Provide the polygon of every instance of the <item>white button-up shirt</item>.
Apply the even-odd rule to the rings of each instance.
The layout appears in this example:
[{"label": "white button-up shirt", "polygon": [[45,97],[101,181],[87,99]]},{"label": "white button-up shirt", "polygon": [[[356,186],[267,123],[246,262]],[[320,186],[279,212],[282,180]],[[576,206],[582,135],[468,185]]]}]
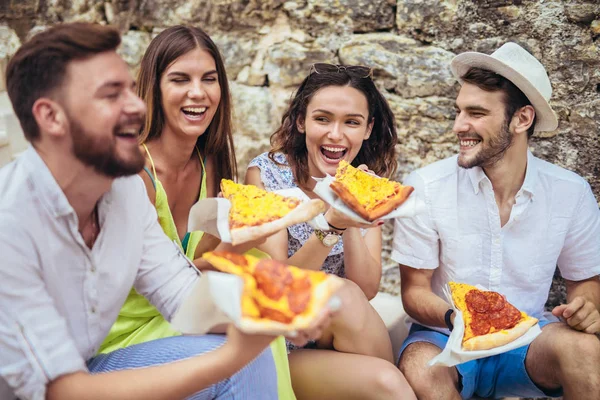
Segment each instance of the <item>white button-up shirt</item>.
[{"label": "white button-up shirt", "polygon": [[132,286],[149,300],[169,321],[199,276],[178,249],[165,235],[158,223],[156,211],[149,201],[142,180],[137,176],[116,179],[99,203],[100,233],[92,249],[88,249],[79,232],[77,216],[46,165],[31,146],[17,160],[0,170],[0,376],[0,399],[12,398],[11,392],[22,399],[45,399],[46,384],[62,375],[86,369],[85,361],[94,356],[117,316]]},{"label": "white button-up shirt", "polygon": [[433,292],[445,299],[442,289],[450,280],[478,285],[504,294],[509,302],[529,314],[540,315],[546,302],[556,265],[565,279],[576,281],[600,275],[600,211],[589,184],[577,174],[536,158],[529,151],[525,180],[515,199],[508,222],[502,228],[491,182],[480,167],[465,169],[458,166],[456,156],[438,162],[413,172],[404,183],[415,187],[415,193],[427,204],[427,212],[413,219],[396,219],[393,246],[392,259],[401,264],[420,269],[435,269],[432,280]]}]

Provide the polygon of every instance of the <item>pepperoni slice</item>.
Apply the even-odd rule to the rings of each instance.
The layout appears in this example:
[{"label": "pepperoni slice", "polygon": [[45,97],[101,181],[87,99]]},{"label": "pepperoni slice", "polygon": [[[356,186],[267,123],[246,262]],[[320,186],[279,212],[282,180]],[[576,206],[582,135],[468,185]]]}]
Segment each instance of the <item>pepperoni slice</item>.
[{"label": "pepperoni slice", "polygon": [[487,312],[490,308],[490,304],[485,294],[479,290],[473,289],[468,292],[465,299],[468,310],[473,313],[477,312],[478,313],[483,313]]},{"label": "pepperoni slice", "polygon": [[489,320],[488,321],[485,317],[481,317],[477,315],[474,315],[474,317],[470,325],[473,332],[476,336],[487,334],[490,330],[492,326]]},{"label": "pepperoni slice", "polygon": [[521,313],[513,306],[508,303],[507,302],[505,306],[502,310],[490,313],[489,315],[489,319],[493,327],[497,329],[508,329],[513,327],[517,324],[521,317]]},{"label": "pepperoni slice", "polygon": [[497,311],[501,310],[505,307],[506,301],[504,297],[498,293],[496,292],[485,292],[485,295],[490,305],[490,310],[493,311]]},{"label": "pepperoni slice", "polygon": [[521,312],[516,308],[510,304],[507,304],[506,308],[506,313],[507,315],[514,324],[518,323],[521,318]]},{"label": "pepperoni slice", "polygon": [[255,277],[257,284],[257,288],[263,292],[267,297],[274,300],[278,300],[282,297],[286,290],[293,280],[291,273],[285,264],[275,260],[269,259],[264,259],[257,264],[253,275]]},{"label": "pepperoni slice", "polygon": [[212,254],[219,257],[226,259],[239,266],[245,267],[248,266],[248,262],[244,255],[240,255],[242,254],[233,253],[225,251],[213,251]]},{"label": "pepperoni slice", "polygon": [[288,299],[290,310],[296,314],[299,314],[305,311],[311,298],[312,291],[311,290],[311,283],[307,275],[304,278],[296,279],[292,282],[289,288],[290,290],[287,295]]}]

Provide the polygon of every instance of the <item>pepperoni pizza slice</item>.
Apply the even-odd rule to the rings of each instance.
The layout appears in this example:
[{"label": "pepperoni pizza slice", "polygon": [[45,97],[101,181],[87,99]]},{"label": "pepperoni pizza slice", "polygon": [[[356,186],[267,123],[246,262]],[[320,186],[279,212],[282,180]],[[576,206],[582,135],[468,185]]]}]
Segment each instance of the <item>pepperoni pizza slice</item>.
[{"label": "pepperoni pizza slice", "polygon": [[454,304],[462,312],[464,323],[464,334],[462,344],[463,350],[485,350],[495,348],[511,342],[526,333],[538,320],[519,310],[507,301],[504,296],[496,292],[480,290],[473,286],[462,283],[450,282],[449,284]]},{"label": "pepperoni pizza slice", "polygon": [[223,197],[229,200],[231,204],[229,215],[229,222],[232,244],[238,244],[265,237],[289,226],[310,220],[320,213],[325,212],[325,203],[319,199],[312,199],[304,202],[296,198],[283,196],[279,194],[267,191],[253,185],[243,185],[227,179],[223,179],[220,185]]},{"label": "pepperoni pizza slice", "polygon": [[224,251],[214,251],[203,254],[202,258],[207,261],[220,271],[237,275],[242,277],[244,281],[244,287],[242,299],[242,328],[253,331],[267,330],[271,328],[286,330],[302,329],[308,327],[313,319],[325,306],[331,296],[343,283],[342,279],[324,272],[301,269],[272,259],[260,259],[248,254],[243,255]]},{"label": "pepperoni pizza slice", "polygon": [[336,171],[335,180],[331,183],[330,187],[340,198],[345,204],[364,219],[368,221],[373,221],[389,213],[405,202],[414,189],[412,186],[404,186],[397,182],[373,175],[354,167],[345,161],[341,160]]}]

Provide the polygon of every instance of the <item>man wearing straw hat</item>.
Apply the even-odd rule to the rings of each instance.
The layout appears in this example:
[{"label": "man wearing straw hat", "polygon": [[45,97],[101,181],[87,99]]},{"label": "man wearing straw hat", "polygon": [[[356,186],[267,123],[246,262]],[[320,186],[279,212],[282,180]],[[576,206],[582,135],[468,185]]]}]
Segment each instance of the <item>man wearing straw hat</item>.
[{"label": "man wearing straw hat", "polygon": [[[551,83],[542,64],[518,44],[506,43],[491,55],[471,52],[460,54],[451,62],[452,71],[462,86],[456,101],[456,117],[453,129],[460,144],[460,154],[413,172],[406,181],[427,204],[427,212],[413,219],[398,219],[395,224],[393,259],[400,264],[403,303],[407,312],[415,321],[400,353],[399,366],[420,399],[447,399],[518,396],[525,397],[563,396],[567,399],[597,398],[600,394],[600,342],[594,334],[600,332],[600,211],[589,184],[576,174],[537,158],[528,150],[528,141],[534,131],[551,131],[557,129],[558,122],[548,102],[551,96]],[[443,294],[443,288],[450,281],[479,285],[502,294],[517,308],[538,318],[542,332],[529,345],[497,355],[473,360],[451,367],[426,365],[445,347],[454,319],[454,312]],[[551,315],[543,312],[556,264],[566,280],[567,303],[554,308]]]}]

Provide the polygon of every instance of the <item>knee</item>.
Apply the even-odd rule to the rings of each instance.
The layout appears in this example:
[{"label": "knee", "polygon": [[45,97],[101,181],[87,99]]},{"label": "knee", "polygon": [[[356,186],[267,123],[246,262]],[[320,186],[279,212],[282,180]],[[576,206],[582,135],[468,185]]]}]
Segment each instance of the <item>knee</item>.
[{"label": "knee", "polygon": [[398,368],[410,385],[419,396],[423,396],[432,391],[435,386],[442,385],[450,387],[455,386],[455,382],[457,377],[453,377],[451,368],[437,366],[435,367],[428,367],[426,363],[438,353],[440,349],[434,348],[429,343],[417,342],[409,345],[404,351],[398,363]]},{"label": "knee", "polygon": [[365,319],[367,313],[366,311],[367,307],[371,307],[365,295],[357,284],[349,280],[344,280],[344,284],[338,292],[338,295],[342,301],[343,307],[337,314],[339,319],[347,322],[352,321],[347,328],[351,329],[361,325],[361,321]]},{"label": "knee", "polygon": [[561,340],[555,341],[554,346],[555,351],[559,364],[566,367],[569,367],[574,364],[581,366],[586,365],[596,371],[600,371],[600,340],[596,335],[577,332],[573,331],[570,340]]},{"label": "knee", "polygon": [[350,304],[364,303],[368,302],[366,296],[360,287],[354,282],[345,278],[344,284],[338,292],[338,293],[345,305]]},{"label": "knee", "polygon": [[386,363],[385,367],[381,368],[376,372],[374,385],[379,399],[415,399],[415,395],[410,385],[400,371],[391,363]]}]

